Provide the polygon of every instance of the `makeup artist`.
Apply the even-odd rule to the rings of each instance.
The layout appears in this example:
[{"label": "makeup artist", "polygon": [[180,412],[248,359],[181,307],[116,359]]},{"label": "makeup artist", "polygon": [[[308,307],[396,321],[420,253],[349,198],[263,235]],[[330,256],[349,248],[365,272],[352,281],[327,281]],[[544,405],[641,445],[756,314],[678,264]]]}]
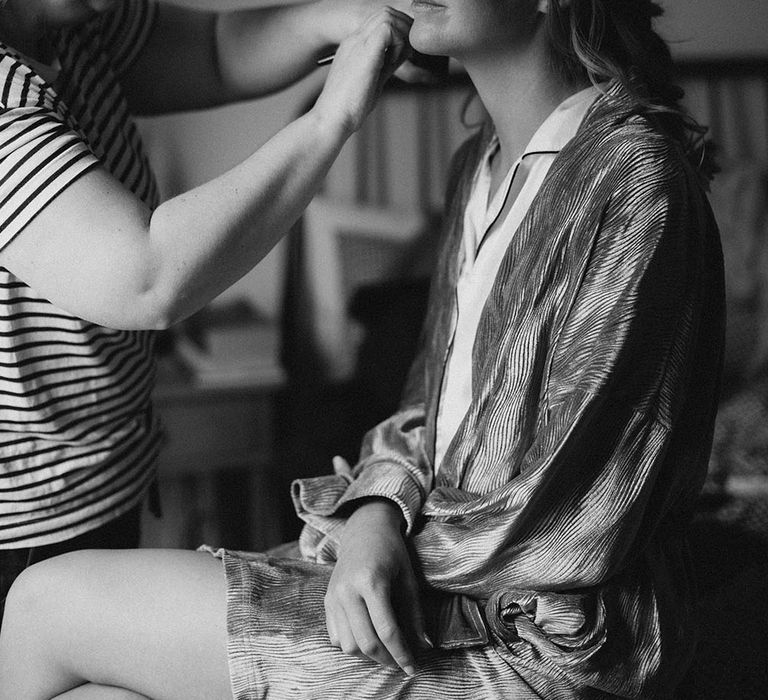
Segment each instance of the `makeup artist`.
[{"label": "makeup artist", "polygon": [[[369,113],[380,86],[405,60],[410,17],[375,0],[330,0],[218,13],[181,8],[158,0],[0,0],[0,601],[19,572],[36,561],[72,549],[137,546],[140,509],[153,482],[159,430],[149,402],[153,381],[153,331],[166,328],[199,309],[256,265],[301,214],[345,142]],[[208,183],[160,204],[153,176],[132,117],[208,107],[271,93],[312,72],[319,58],[340,44],[317,104],[238,165]],[[418,70],[406,63],[400,69],[406,79],[418,77]]]}]

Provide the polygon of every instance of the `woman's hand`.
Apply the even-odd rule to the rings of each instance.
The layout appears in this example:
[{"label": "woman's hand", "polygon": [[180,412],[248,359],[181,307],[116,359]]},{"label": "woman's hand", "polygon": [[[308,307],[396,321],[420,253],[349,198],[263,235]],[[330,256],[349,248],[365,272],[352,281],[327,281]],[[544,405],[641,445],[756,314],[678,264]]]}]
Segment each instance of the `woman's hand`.
[{"label": "woman's hand", "polygon": [[411,53],[407,38],[413,19],[401,11],[386,6],[369,17],[358,29],[341,42],[337,50],[323,89],[312,111],[320,117],[339,124],[350,133],[356,131],[370,111],[384,84]]},{"label": "woman's hand", "polygon": [[361,505],[349,518],[341,542],[338,559],[332,574],[325,600],[326,621],[331,644],[352,655],[369,658],[383,665],[398,667],[411,676],[414,672],[413,642],[427,644],[417,584],[401,529],[403,518],[398,506],[385,499],[378,499]]}]

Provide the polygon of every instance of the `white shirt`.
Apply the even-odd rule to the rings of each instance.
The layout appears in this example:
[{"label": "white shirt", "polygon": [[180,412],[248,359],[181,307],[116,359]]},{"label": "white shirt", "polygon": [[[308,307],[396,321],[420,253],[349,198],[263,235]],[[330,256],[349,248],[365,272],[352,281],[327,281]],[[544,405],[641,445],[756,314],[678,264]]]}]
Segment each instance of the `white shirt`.
[{"label": "white shirt", "polygon": [[[498,137],[494,136],[476,173],[464,217],[462,249],[460,255],[463,260],[457,285],[453,316],[451,349],[443,379],[436,429],[435,470],[439,469],[444,456],[470,405],[472,396],[472,351],[480,317],[497,274],[500,263],[515,233],[526,214],[557,154],[573,138],[589,108],[600,92],[591,86],[564,100],[540,126],[519,158],[512,166],[490,201],[491,160],[499,147]],[[500,217],[506,207],[507,214]]]}]

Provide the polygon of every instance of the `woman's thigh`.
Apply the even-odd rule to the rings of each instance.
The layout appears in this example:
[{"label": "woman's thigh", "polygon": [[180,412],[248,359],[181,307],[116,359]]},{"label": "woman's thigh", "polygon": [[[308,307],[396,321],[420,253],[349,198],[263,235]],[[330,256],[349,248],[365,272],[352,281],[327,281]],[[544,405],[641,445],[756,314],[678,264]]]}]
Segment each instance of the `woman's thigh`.
[{"label": "woman's thigh", "polygon": [[12,660],[13,678],[25,697],[52,697],[84,681],[127,688],[157,700],[231,698],[226,649],[226,587],[222,564],[206,554],[186,551],[158,550],[99,551],[70,553],[35,565],[23,576],[16,599],[12,589],[0,653],[4,662]]},{"label": "woman's thigh", "polygon": [[467,649],[446,650],[416,649],[416,675],[408,677],[400,669],[382,666],[371,660],[352,656],[331,645],[327,633],[323,603],[331,567],[310,562],[225,551],[223,555],[229,581],[229,647],[233,686],[237,700],[348,700],[533,700],[573,700],[579,696],[567,688],[556,688],[549,695],[537,692],[542,683],[536,673],[515,666],[496,644]]}]

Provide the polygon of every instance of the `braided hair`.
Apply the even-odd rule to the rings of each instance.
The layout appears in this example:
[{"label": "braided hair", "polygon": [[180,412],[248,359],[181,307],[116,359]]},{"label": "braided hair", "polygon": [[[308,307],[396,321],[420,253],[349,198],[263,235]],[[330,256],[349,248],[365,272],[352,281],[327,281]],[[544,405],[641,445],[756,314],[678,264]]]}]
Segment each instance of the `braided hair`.
[{"label": "braided hair", "polygon": [[673,62],[668,45],[653,28],[653,20],[664,12],[654,0],[548,0],[547,22],[553,66],[568,81],[582,81],[586,78],[596,85],[618,79],[629,95],[637,111],[651,120],[665,133],[681,145],[689,159],[705,176],[710,177],[716,169],[704,141],[707,129],[695,121],[681,104],[684,91],[673,82]]}]

